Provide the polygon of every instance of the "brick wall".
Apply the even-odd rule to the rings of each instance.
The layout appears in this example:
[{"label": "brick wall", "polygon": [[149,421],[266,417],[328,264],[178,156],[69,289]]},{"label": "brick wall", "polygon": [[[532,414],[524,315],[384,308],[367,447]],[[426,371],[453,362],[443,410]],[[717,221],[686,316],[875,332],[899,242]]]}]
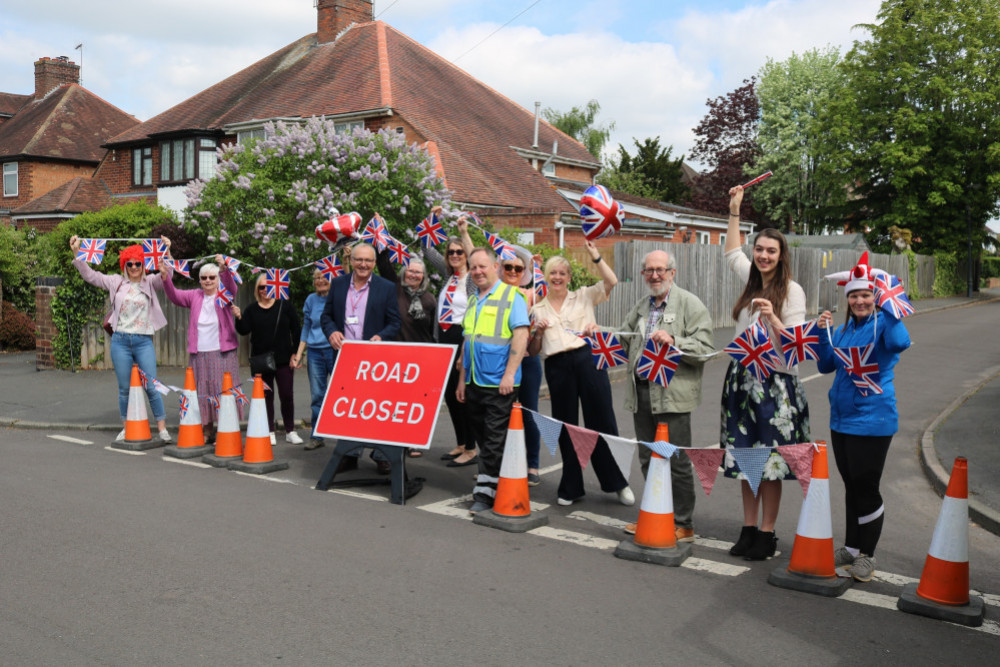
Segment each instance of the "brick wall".
[{"label": "brick wall", "polygon": [[14,209],[35,199],[66,183],[76,177],[90,177],[94,172],[94,165],[64,163],[22,161],[18,162],[18,195],[14,197],[0,197],[0,207]]},{"label": "brick wall", "polygon": [[43,57],[34,63],[35,83],[35,98],[39,99],[55,88],[64,84],[73,83],[79,83],[80,66],[71,61]]},{"label": "brick wall", "polygon": [[318,0],[317,7],[317,39],[320,44],[334,41],[337,35],[352,23],[365,23],[373,20],[373,5],[372,0]]},{"label": "brick wall", "polygon": [[36,370],[48,370],[55,369],[55,364],[53,342],[56,335],[56,330],[53,321],[51,304],[56,292],[57,287],[63,283],[63,278],[41,277],[36,279],[35,299],[36,345]]}]

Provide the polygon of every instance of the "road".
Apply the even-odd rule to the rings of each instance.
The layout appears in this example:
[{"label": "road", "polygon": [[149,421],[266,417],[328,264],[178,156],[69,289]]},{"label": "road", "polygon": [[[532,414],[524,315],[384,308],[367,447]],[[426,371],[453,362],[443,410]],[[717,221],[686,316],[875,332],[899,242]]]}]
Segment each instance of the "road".
[{"label": "road", "polygon": [[[0,501],[2,507],[0,644],[7,664],[471,664],[765,664],[832,664],[880,661],[915,664],[992,662],[1000,633],[1000,538],[971,525],[969,537],[972,588],[987,595],[987,622],[977,630],[898,612],[894,603],[903,584],[919,577],[941,503],[920,471],[915,446],[933,418],[1000,359],[994,335],[1000,303],[921,314],[906,321],[915,345],[896,369],[902,426],[892,445],[883,486],[887,509],[876,580],[832,600],[767,585],[767,574],[787,560],[803,496],[797,483],[787,484],[777,530],[781,555],[768,562],[751,563],[729,557],[725,550],[738,533],[741,515],[736,484],[720,477],[710,497],[698,494],[693,557],[678,569],[617,560],[611,552],[636,511],[599,492],[589,471],[587,500],[567,508],[554,505],[558,469],[550,469],[532,495],[551,526],[520,536],[470,524],[461,498],[472,490],[471,468],[447,469],[436,458],[448,444],[447,419],[441,419],[434,452],[408,465],[411,474],[428,478],[424,490],[404,507],[389,505],[385,486],[323,492],[311,489],[330,452],[278,446],[291,468],[262,478],[163,459],[158,450],[139,455],[107,450],[103,433],[0,430]],[[718,441],[717,404],[724,372],[722,360],[709,363],[705,383],[706,402],[695,415],[695,443],[706,446]],[[814,439],[828,434],[827,377],[814,377],[814,365],[802,368],[812,414]],[[842,536],[841,484],[831,469],[834,536]],[[622,435],[632,436],[631,419],[619,412]],[[641,497],[642,480],[634,464],[632,483]],[[559,465],[543,450],[543,467]]]}]

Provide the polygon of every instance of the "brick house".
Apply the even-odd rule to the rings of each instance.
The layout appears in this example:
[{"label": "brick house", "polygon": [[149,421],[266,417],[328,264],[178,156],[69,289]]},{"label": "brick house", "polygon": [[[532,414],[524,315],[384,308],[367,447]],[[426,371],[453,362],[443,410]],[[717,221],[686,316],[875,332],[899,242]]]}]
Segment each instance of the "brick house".
[{"label": "brick house", "polygon": [[[406,135],[407,140],[428,147],[456,203],[501,226],[513,226],[529,234],[523,241],[582,245],[582,234],[565,234],[565,229],[579,228],[576,203],[578,192],[590,185],[602,165],[583,145],[385,23],[373,20],[371,0],[317,0],[317,30],[147,121],[111,138],[105,145],[111,157],[98,168],[97,176],[110,186],[112,199],[138,198],[181,210],[186,206],[185,186],[192,179],[212,176],[217,146],[263,135],[266,121],[296,122],[312,116],[324,116],[348,131],[360,126],[375,132],[384,128]],[[676,241],[670,221],[684,219],[690,227],[711,223],[725,229],[725,219],[662,207],[646,199],[626,225],[626,233],[600,242],[609,245],[624,238],[660,238]]]},{"label": "brick house", "polygon": [[[106,154],[102,145],[107,139],[139,124],[137,119],[108,103],[79,85],[79,66],[64,57],[54,59],[42,58],[35,62],[35,92],[30,95],[0,93],[0,164],[2,168],[2,196],[0,200],[0,224],[31,225],[47,230],[62,220],[88,209],[49,209],[34,200],[77,179],[89,180]],[[106,197],[95,202],[93,196],[87,200],[98,209],[111,204],[110,191]],[[64,204],[84,201],[79,198],[63,199]],[[22,216],[20,209],[30,204],[30,208]],[[84,189],[98,191],[89,184]]]}]

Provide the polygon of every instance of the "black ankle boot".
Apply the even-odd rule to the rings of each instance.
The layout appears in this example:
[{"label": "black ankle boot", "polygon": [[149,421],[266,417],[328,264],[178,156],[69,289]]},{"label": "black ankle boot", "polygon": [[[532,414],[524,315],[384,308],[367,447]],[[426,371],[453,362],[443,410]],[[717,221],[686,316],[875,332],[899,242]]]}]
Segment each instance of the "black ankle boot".
[{"label": "black ankle boot", "polygon": [[735,556],[744,556],[753,544],[758,532],[757,526],[743,526],[738,540],[729,551],[730,555]]},{"label": "black ankle boot", "polygon": [[770,532],[758,531],[753,543],[744,556],[744,560],[764,560],[775,555],[777,539],[774,532]]}]

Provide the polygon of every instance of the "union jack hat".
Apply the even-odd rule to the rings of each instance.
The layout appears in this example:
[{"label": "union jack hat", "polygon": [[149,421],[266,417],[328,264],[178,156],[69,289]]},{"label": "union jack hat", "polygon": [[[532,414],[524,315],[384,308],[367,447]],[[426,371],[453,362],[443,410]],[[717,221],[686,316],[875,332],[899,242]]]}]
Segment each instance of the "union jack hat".
[{"label": "union jack hat", "polygon": [[872,268],[868,263],[868,252],[865,251],[854,268],[849,271],[829,274],[824,278],[832,280],[836,280],[838,285],[844,286],[846,295],[853,291],[860,290],[875,291],[875,278],[880,275],[888,275],[884,270]]}]

